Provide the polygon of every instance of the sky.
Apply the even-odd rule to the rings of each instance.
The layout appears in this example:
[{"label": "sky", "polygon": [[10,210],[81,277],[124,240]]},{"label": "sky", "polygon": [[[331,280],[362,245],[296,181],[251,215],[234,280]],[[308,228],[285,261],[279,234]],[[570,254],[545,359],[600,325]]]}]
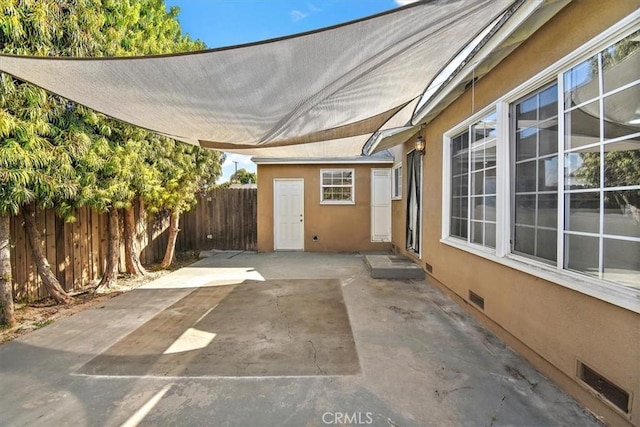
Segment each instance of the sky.
[{"label": "sky", "polygon": [[[167,7],[177,6],[181,10],[178,16],[183,32],[191,37],[202,41],[210,48],[222,47],[254,42],[295,34],[347,22],[378,13],[411,3],[418,0],[165,0]],[[226,182],[234,172],[237,164],[238,169],[243,168],[252,172],[256,172],[256,165],[250,161],[250,157],[228,153],[223,166],[223,175],[217,182]]]}]

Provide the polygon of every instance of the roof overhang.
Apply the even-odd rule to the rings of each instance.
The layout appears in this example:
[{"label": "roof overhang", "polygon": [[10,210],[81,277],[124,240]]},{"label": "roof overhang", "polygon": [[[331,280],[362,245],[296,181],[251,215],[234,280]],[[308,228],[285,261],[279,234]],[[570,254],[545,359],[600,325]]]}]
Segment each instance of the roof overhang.
[{"label": "roof overhang", "polygon": [[373,164],[394,164],[394,158],[391,154],[389,153],[384,155],[366,156],[340,157],[330,158],[276,158],[254,157],[251,160],[258,165],[287,165],[291,164],[302,165],[313,165],[324,164],[338,165]]},{"label": "roof overhang", "polygon": [[[375,133],[366,143],[362,154],[371,154],[405,142],[413,136],[421,126],[431,121],[472,85],[490,71],[570,2],[570,0],[522,0],[515,3],[510,9],[506,10],[502,22],[498,22],[475,47],[461,58],[454,57],[452,61],[458,61],[459,65],[451,70],[450,63],[435,76],[423,94],[409,123],[405,126],[398,128],[398,132]],[[437,90],[429,91],[430,87],[439,79]],[[413,128],[413,132],[406,131]],[[442,76],[443,72],[449,75]]]}]

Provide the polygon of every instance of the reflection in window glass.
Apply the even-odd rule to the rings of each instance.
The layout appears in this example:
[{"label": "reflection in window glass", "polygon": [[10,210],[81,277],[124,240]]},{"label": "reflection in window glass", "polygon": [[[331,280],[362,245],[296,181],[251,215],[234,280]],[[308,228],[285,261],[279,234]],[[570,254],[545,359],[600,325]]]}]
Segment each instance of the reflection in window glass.
[{"label": "reflection in window glass", "polygon": [[[634,134],[640,133],[640,84],[639,84],[607,96],[604,99],[604,139],[608,140]],[[635,140],[640,142],[640,138],[636,137]]]},{"label": "reflection in window glass", "polygon": [[564,104],[566,109],[583,103],[598,96],[599,78],[598,55],[596,55],[564,73]]},{"label": "reflection in window glass", "polygon": [[636,32],[565,73],[565,134],[567,138],[565,157],[565,267],[610,280],[640,287],[640,42],[640,32]]},{"label": "reflection in window glass", "polygon": [[467,236],[468,195],[469,163],[469,142],[468,133],[465,132],[453,138],[451,142],[452,150],[451,166],[452,172],[450,235],[462,238],[466,240]]},{"label": "reflection in window glass", "polygon": [[606,191],[604,194],[604,234],[609,235],[613,235],[626,236],[640,238],[640,211],[637,207],[640,201],[640,190],[622,190],[618,191]]},{"label": "reflection in window glass", "polygon": [[600,154],[598,146],[578,152],[572,152],[565,155],[565,166],[564,170],[565,176],[565,189],[570,190],[596,188],[600,187]]},{"label": "reflection in window glass", "polygon": [[610,280],[634,286],[639,286],[640,282],[640,242],[604,238],[604,278]]},{"label": "reflection in window glass", "polygon": [[604,187],[640,186],[640,142],[627,140],[604,145]]},{"label": "reflection in window glass", "polygon": [[[471,125],[468,129],[452,138],[451,143],[451,159],[452,181],[450,213],[450,235],[481,245],[495,248],[495,205],[496,183],[496,113],[491,113]],[[469,234],[467,226],[471,229]]]},{"label": "reflection in window glass", "polygon": [[599,102],[595,101],[569,111],[565,115],[565,145],[567,149],[575,148],[600,142],[600,125]]},{"label": "reflection in window glass", "polygon": [[599,233],[600,221],[600,201],[599,192],[581,192],[577,193],[570,193],[565,196],[565,211],[568,213],[565,216],[565,230],[581,232]]},{"label": "reflection in window glass", "polygon": [[604,90],[608,92],[617,88],[638,80],[638,71],[640,68],[640,31],[637,31],[624,39],[612,46],[606,49],[602,53],[603,70]]},{"label": "reflection in window glass", "polygon": [[582,273],[595,276],[599,276],[599,241],[597,237],[567,234],[565,240],[565,267]]},{"label": "reflection in window glass", "polygon": [[558,149],[557,117],[558,111],[557,95],[558,91],[557,85],[554,84],[530,95],[513,106],[516,126],[515,151],[515,191],[513,215],[514,214],[513,251],[537,258],[545,262],[552,262],[556,260],[557,236],[558,159],[557,153]]}]

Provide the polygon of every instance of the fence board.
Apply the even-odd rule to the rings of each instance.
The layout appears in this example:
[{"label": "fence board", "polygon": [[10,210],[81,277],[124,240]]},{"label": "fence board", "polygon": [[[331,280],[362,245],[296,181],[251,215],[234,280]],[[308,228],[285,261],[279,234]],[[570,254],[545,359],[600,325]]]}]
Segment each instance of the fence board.
[{"label": "fence board", "polygon": [[[75,211],[76,223],[67,223],[58,217],[53,210],[36,210],[36,224],[42,235],[46,255],[56,276],[65,290],[72,291],[88,286],[104,273],[108,236],[106,215],[86,208]],[[176,246],[177,251],[207,250],[214,249],[255,250],[257,234],[257,189],[214,189],[198,197],[198,202],[192,211],[182,214],[179,237]],[[14,295],[16,299],[34,300],[47,296],[32,258],[32,252],[26,237],[21,216],[14,216],[10,220],[12,273],[14,285]],[[167,245],[169,219],[146,216],[142,202],[135,207],[136,219],[142,217],[136,236],[142,262],[148,265],[162,260]]]}]

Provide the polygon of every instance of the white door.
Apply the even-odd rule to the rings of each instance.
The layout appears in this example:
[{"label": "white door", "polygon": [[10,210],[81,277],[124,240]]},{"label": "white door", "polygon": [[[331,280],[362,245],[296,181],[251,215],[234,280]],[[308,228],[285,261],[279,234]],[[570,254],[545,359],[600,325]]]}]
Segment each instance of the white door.
[{"label": "white door", "polygon": [[304,250],[304,179],[275,179],[274,184],[274,246],[275,250]]},{"label": "white door", "polygon": [[391,169],[386,169],[372,169],[371,182],[371,242],[391,242],[391,213]]}]

